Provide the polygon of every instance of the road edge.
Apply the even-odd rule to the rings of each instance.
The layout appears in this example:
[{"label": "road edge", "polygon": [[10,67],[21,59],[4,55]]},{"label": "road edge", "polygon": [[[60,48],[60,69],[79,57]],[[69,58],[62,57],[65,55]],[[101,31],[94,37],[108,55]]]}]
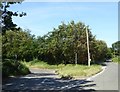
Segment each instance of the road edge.
[{"label": "road edge", "polygon": [[91,79],[96,77],[101,74],[105,71],[107,66],[102,66],[102,71],[86,79],[87,81],[91,80]]}]

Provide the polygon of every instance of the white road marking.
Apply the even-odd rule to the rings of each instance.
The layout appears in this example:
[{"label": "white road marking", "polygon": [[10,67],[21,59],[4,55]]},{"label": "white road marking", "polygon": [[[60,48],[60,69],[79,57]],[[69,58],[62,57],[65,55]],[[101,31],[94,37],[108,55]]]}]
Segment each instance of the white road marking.
[{"label": "white road marking", "polygon": [[101,74],[105,71],[106,67],[107,66],[103,66],[102,69],[102,71],[97,74],[90,77],[85,80],[89,81],[94,78]]},{"label": "white road marking", "polygon": [[49,79],[44,79],[41,83],[45,83],[46,80],[47,80]]},{"label": "white road marking", "polygon": [[[50,79],[44,79],[41,83],[46,83],[46,84],[54,84],[54,82],[51,82],[51,81],[49,82],[48,80]],[[48,81],[48,82],[47,82]]]}]

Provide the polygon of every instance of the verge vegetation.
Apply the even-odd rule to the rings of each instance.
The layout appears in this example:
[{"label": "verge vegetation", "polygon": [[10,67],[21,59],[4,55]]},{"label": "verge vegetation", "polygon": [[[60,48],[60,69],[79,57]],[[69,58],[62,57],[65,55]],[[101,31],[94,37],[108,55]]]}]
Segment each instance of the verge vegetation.
[{"label": "verge vegetation", "polygon": [[42,61],[34,60],[36,61],[26,62],[22,62],[23,64],[30,68],[34,68],[47,69],[52,69],[56,70],[56,73],[61,77],[65,76],[64,77],[70,76],[74,78],[81,78],[88,77],[94,75],[102,70],[101,65],[93,64],[89,67],[86,65],[82,65],[78,64],[78,65],[73,64],[69,64],[65,65],[65,64],[54,65],[50,65]]},{"label": "verge vegetation", "polygon": [[27,66],[21,63],[22,62],[17,62],[13,60],[5,60],[2,64],[3,68],[2,66],[2,74],[3,78],[10,76],[14,76],[23,75],[29,74],[30,72],[28,67],[25,67]]},{"label": "verge vegetation", "polygon": [[120,64],[120,56],[115,56],[117,57],[113,57],[112,60],[112,61]]}]

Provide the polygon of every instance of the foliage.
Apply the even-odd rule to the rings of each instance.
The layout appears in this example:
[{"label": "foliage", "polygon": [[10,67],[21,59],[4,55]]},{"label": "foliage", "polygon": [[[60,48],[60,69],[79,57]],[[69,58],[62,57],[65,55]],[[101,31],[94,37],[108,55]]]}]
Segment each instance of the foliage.
[{"label": "foliage", "polygon": [[8,1],[2,2],[0,0],[0,12],[1,18],[0,16],[1,20],[0,22],[2,26],[2,34],[5,34],[6,31],[11,30],[19,30],[20,28],[21,27],[17,28],[17,26],[14,22],[13,24],[12,17],[13,16],[17,16],[21,17],[26,15],[26,13],[22,12],[23,13],[14,12],[8,9],[10,6],[10,5],[18,3],[20,3],[18,4],[22,3],[23,0],[19,0],[19,2],[6,2]]},{"label": "foliage", "polygon": [[[0,37],[0,41],[2,41],[2,48],[0,48],[0,53],[2,50],[3,63],[3,67],[4,71],[3,72],[3,76],[6,76],[20,74],[25,74],[28,72],[27,68],[23,65],[26,64],[31,67],[32,66],[43,68],[47,68],[51,69],[60,68],[68,64],[76,64],[75,59],[77,60],[77,64],[87,64],[87,48],[86,27],[88,33],[90,52],[90,56],[93,63],[96,63],[96,61],[100,62],[106,58],[109,58],[113,55],[109,54],[111,53],[110,49],[107,48],[107,44],[103,41],[101,40],[97,40],[95,36],[94,36],[89,28],[89,26],[85,26],[85,24],[81,22],[76,23],[72,21],[67,24],[66,25],[63,21],[61,25],[58,25],[58,28],[55,28],[50,32],[43,36],[38,36],[36,39],[34,35],[31,35],[29,30],[23,30],[19,27],[17,29],[17,25],[13,23],[12,18],[13,16],[17,16],[21,17],[26,15],[26,13],[22,12],[23,13],[14,12],[9,10],[10,5],[18,3],[22,3],[23,0],[18,1],[20,2],[0,2],[0,6],[1,22],[0,20],[2,27],[2,37]],[[117,55],[119,50],[117,47],[116,42],[114,46],[114,50],[117,50]],[[22,65],[19,61],[26,61],[29,63],[22,62]],[[52,64],[51,66],[48,64]],[[23,71],[27,71],[27,72],[25,72]],[[43,62],[40,61],[45,61]]]},{"label": "foliage", "polygon": [[[62,23],[63,24],[59,25],[57,29],[55,27],[52,32],[50,32],[42,37],[38,37],[38,55],[39,53],[38,59],[48,62],[50,64],[61,64],[59,63],[69,64],[67,63],[74,64],[75,62],[75,55],[77,52],[77,63],[87,64],[87,49],[86,36],[86,32],[84,23],[80,22],[76,23],[73,21],[69,22],[71,23],[66,24]],[[106,56],[107,50],[107,46],[105,42],[100,40],[96,40],[95,36],[93,36],[89,28],[88,29],[89,41],[90,47],[90,51],[91,59],[94,61],[98,61],[103,60]]]},{"label": "foliage", "polygon": [[106,59],[111,59],[113,56],[112,48],[108,48],[107,51],[106,55]]},{"label": "foliage", "polygon": [[[77,63],[80,64],[87,64],[87,49],[86,36],[86,32],[85,27],[86,27],[83,23],[79,22],[75,24],[74,21],[69,22],[67,25],[63,23],[57,27],[59,28],[57,29],[55,29],[42,37],[39,37],[35,38],[34,35],[31,35],[29,30],[24,30],[26,31],[21,30],[15,31],[10,30],[6,32],[7,33],[3,35],[3,45],[2,50],[3,48],[3,59],[9,58],[10,59],[24,60],[28,62],[29,61],[36,59],[47,62],[49,64],[75,64],[75,55],[77,52]],[[105,42],[100,40],[96,40],[95,35],[94,37],[89,29],[88,30],[89,38],[90,56],[93,62],[94,61],[99,61],[104,59],[107,55],[108,50],[107,46]]]},{"label": "foliage", "polygon": [[112,59],[113,62],[120,63],[120,56],[117,56],[113,58]]},{"label": "foliage", "polygon": [[113,42],[112,47],[113,53],[118,56],[120,52],[120,41],[118,41],[114,43]]},{"label": "foliage", "polygon": [[33,54],[32,56],[33,50],[33,36],[29,34],[29,31],[24,32],[21,30],[17,31],[19,30],[14,31],[10,30],[11,31],[6,31],[6,32],[2,37],[2,44],[3,42],[2,49],[2,61],[3,65],[2,63],[3,68],[2,66],[3,77],[5,77],[13,75],[15,76],[16,75],[22,75],[30,73],[28,68],[24,65],[17,61],[24,60],[26,60],[27,61],[31,59],[32,61],[33,56],[32,58]]},{"label": "foliage", "polygon": [[2,76],[5,77],[12,76],[21,75],[25,75],[29,73],[30,73],[29,69],[23,64],[19,62],[17,62],[13,60],[4,60],[6,61],[2,62]]},{"label": "foliage", "polygon": [[2,51],[3,55],[3,59],[9,59],[7,58],[12,59],[23,60],[25,59],[26,61],[31,60],[33,59],[34,47],[34,43],[33,45],[34,41],[33,43],[34,36],[30,35],[29,31],[24,32],[21,30],[19,31],[15,30],[17,31],[13,31],[9,30],[11,31],[7,31],[5,35],[3,35],[2,42],[3,42]]},{"label": "foliage", "polygon": [[80,78],[90,76],[95,74],[101,71],[101,67],[102,66],[93,64],[89,67],[86,65],[81,65],[77,64],[79,65],[71,64],[65,64],[67,65],[63,64],[55,65],[51,65],[39,60],[34,60],[30,62],[22,62],[23,64],[31,68],[35,68],[46,69],[52,69],[56,70],[56,73],[61,77],[64,79],[66,78],[70,78],[75,77],[75,78],[80,77],[78,78],[82,77]]},{"label": "foliage", "polygon": [[34,60],[29,62],[23,61],[25,62],[20,62],[23,64],[27,66],[27,67],[34,68],[47,69],[57,69],[61,68],[65,66],[64,64],[55,65],[51,65],[43,61],[41,61],[36,59]]},{"label": "foliage", "polygon": [[[106,58],[107,50],[107,45],[104,41],[100,40],[96,40],[95,42],[95,46],[90,47],[93,48],[93,58],[94,56],[93,60],[98,61],[104,60]],[[92,56],[91,55],[91,57],[92,57]]]}]

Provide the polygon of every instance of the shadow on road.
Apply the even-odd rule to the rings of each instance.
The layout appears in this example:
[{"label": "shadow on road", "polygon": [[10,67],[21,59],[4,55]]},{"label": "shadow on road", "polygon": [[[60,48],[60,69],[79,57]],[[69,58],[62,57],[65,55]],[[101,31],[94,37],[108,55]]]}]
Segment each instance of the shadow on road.
[{"label": "shadow on road", "polygon": [[79,91],[82,90],[92,92],[95,90],[93,89],[86,89],[86,87],[91,87],[96,85],[97,84],[93,84],[93,81],[79,80],[64,80],[57,78],[50,78],[46,77],[42,77],[40,78],[11,78],[5,81],[3,81],[3,89],[2,87],[3,92],[10,91],[10,92],[13,91],[19,92],[20,91],[34,91],[32,90],[37,91],[47,91],[47,92],[51,90],[54,91],[62,91],[73,92],[73,90]]},{"label": "shadow on road", "polygon": [[108,66],[106,65],[110,62],[105,62],[107,61],[103,62],[98,62],[95,64],[97,64],[104,66]]},{"label": "shadow on road", "polygon": [[103,66],[107,66],[107,64],[105,63],[100,64]]},{"label": "shadow on road", "polygon": [[33,73],[26,75],[26,77],[30,77],[41,76],[55,76],[57,74],[51,73]]}]

